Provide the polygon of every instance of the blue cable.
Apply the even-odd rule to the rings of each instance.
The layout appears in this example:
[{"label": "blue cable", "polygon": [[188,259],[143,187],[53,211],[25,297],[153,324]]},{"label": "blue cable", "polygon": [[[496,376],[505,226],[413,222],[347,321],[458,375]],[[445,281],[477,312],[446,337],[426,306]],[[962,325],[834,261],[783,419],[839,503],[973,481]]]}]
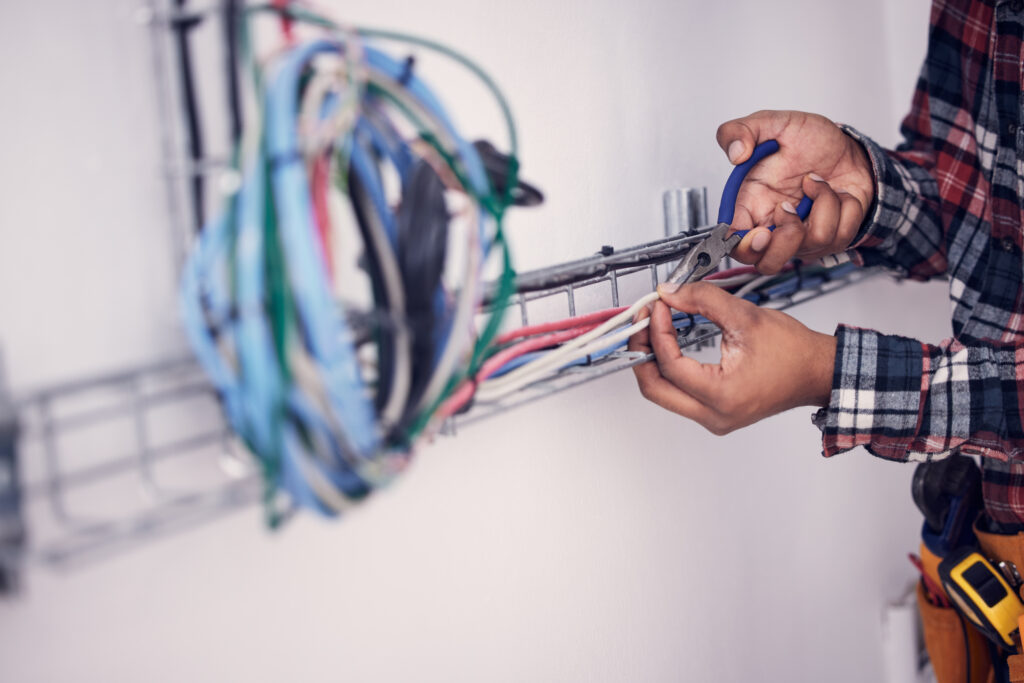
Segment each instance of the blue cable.
[{"label": "blue cable", "polygon": [[367,45],[364,49],[367,65],[380,71],[393,80],[403,82],[407,91],[416,99],[418,103],[432,113],[455,143],[461,159],[465,165],[469,181],[478,195],[485,195],[489,192],[490,186],[483,164],[475,148],[464,140],[455,128],[441,103],[419,77],[407,70],[404,64],[396,61],[384,53]]},{"label": "blue cable", "polygon": [[339,50],[336,43],[320,40],[296,48],[283,56],[277,73],[267,92],[267,143],[272,172],[272,179],[289,280],[294,293],[305,343],[323,375],[323,383],[328,401],[354,453],[362,458],[371,458],[381,445],[373,408],[359,373],[352,332],[331,296],[322,256],[313,237],[315,233],[308,185],[298,148],[296,106],[300,76],[308,62],[317,54]]},{"label": "blue cable", "polygon": [[[307,467],[314,467],[327,479],[352,499],[360,499],[369,493],[370,487],[345,459],[343,445],[339,443],[334,432],[319,411],[314,408],[307,396],[294,387],[289,395],[288,406],[292,419],[298,419],[306,433],[306,438],[311,440],[316,437],[329,447],[330,462],[323,461],[319,456],[308,458]],[[310,449],[303,447],[303,454]]]},{"label": "blue cable", "polygon": [[228,243],[228,224],[226,212],[209,222],[198,238],[197,244],[185,265],[179,296],[179,303],[187,337],[200,364],[221,396],[226,416],[233,429],[240,434],[247,435],[247,423],[244,417],[240,392],[235,374],[221,356],[214,334],[207,322],[204,309],[216,311],[226,320],[230,305],[223,287],[217,287],[219,278],[211,276],[210,272],[215,266],[214,258],[226,250]]},{"label": "blue cable", "polygon": [[241,370],[243,393],[251,438],[258,454],[267,459],[275,458],[280,452],[279,426],[283,389],[272,334],[267,323],[264,309],[265,289],[264,252],[264,193],[266,164],[261,157],[247,175],[238,196],[238,227],[235,249],[235,276],[238,316],[235,326],[239,366]]},{"label": "blue cable", "polygon": [[357,123],[356,132],[356,138],[353,142],[350,158],[353,172],[358,176],[372,201],[373,207],[380,218],[383,225],[392,249],[397,251],[398,245],[397,227],[395,217],[384,196],[384,192],[378,168],[370,158],[365,148],[358,140],[360,133],[365,133],[366,123],[362,129]]}]

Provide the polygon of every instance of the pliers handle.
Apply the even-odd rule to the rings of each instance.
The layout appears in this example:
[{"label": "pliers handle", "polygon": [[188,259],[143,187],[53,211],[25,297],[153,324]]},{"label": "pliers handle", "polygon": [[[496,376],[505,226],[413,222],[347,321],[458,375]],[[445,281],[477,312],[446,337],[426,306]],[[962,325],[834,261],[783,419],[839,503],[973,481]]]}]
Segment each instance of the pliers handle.
[{"label": "pliers handle", "polygon": [[[780,147],[776,140],[768,140],[756,146],[749,159],[734,167],[724,187],[718,213],[718,222],[729,224],[733,221],[736,203],[739,191],[749,171],[760,161],[766,157],[778,151]],[[803,221],[809,213],[813,203],[809,197],[804,196],[796,208],[796,213]],[[742,230],[734,232],[741,238],[747,234],[750,230]],[[772,225],[767,228],[772,232],[776,227]]]},{"label": "pliers handle", "polygon": [[[779,150],[779,143],[774,140],[768,140],[758,145],[748,160],[734,167],[725,185],[719,209],[718,223],[708,234],[704,240],[694,245],[684,258],[669,275],[668,282],[682,284],[699,280],[714,270],[722,259],[731,252],[749,230],[731,231],[731,225],[734,215],[737,196],[742,185],[751,168],[763,159]],[[803,220],[810,212],[813,202],[809,197],[804,196],[796,208],[797,215]],[[767,228],[773,231],[776,226],[772,225]]]}]

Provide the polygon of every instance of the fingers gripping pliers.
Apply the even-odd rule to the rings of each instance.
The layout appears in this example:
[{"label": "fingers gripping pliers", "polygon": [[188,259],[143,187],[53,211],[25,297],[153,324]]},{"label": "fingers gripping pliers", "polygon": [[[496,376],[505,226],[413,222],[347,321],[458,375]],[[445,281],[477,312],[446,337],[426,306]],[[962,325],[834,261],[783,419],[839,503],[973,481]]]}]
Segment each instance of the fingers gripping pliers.
[{"label": "fingers gripping pliers", "polygon": [[[730,231],[740,187],[751,168],[764,158],[778,151],[780,146],[776,140],[768,140],[758,145],[748,160],[736,166],[731,173],[724,188],[720,205],[717,225],[713,227],[704,239],[693,246],[672,272],[667,281],[674,284],[683,284],[699,280],[715,270],[722,259],[731,252],[749,230]],[[802,220],[806,218],[812,206],[812,200],[808,197],[804,196],[796,208],[796,213]],[[767,229],[774,230],[773,224]]]}]

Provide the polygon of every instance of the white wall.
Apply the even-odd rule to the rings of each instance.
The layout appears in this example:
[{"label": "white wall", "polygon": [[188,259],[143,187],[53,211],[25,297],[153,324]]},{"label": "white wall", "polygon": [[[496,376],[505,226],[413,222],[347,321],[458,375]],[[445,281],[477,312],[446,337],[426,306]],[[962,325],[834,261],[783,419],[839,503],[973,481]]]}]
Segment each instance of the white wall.
[{"label": "white wall", "polygon": [[[340,524],[305,517],[274,537],[262,531],[257,510],[72,574],[33,571],[25,596],[0,606],[0,679],[7,681],[339,681],[863,681],[881,678],[881,610],[913,577],[905,553],[914,547],[919,518],[909,499],[910,468],[881,462],[860,451],[825,462],[807,410],[796,410],[722,439],[644,402],[625,374],[511,413],[424,448],[406,478]],[[924,49],[927,4],[798,0],[779,2],[508,2],[376,0],[334,4],[351,22],[405,29],[440,38],[479,58],[504,86],[520,122],[524,174],[546,189],[546,207],[514,216],[509,227],[521,269],[577,257],[606,243],[625,245],[661,235],[660,192],[675,185],[708,185],[714,204],[728,168],[712,137],[718,122],[760,108],[802,108],[831,115],[891,143]],[[135,2],[110,0],[104,3],[7,4],[0,12],[0,83],[4,97],[0,171],[0,334],[16,389],[160,355],[176,349],[172,281],[146,35],[132,20]],[[943,287],[876,281],[796,310],[797,317],[826,332],[840,321],[937,340],[949,333]],[[459,119],[468,130],[498,137],[497,119],[476,90],[452,80]]]}]

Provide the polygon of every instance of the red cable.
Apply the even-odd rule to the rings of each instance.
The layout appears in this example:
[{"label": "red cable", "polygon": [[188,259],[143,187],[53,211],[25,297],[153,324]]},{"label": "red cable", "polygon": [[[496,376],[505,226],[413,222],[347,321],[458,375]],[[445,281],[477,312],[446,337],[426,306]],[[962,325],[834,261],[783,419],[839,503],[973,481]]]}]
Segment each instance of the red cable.
[{"label": "red cable", "polygon": [[314,215],[325,265],[329,275],[333,280],[333,262],[330,241],[330,217],[328,205],[328,181],[330,173],[330,167],[328,158],[324,156],[317,159],[313,164],[311,181]]},{"label": "red cable", "polygon": [[602,322],[624,311],[628,307],[618,307],[620,308],[607,309],[584,315],[552,322],[523,327],[505,333],[496,338],[494,343],[500,345],[515,339],[561,330],[574,328],[585,325]]},{"label": "red cable", "polygon": [[273,6],[280,11],[280,23],[283,37],[289,45],[294,41],[293,25],[293,21],[287,12],[290,0],[273,0]]},{"label": "red cable", "polygon": [[465,405],[473,396],[477,385],[488,378],[508,362],[527,353],[574,339],[598,327],[602,321],[595,321],[574,328],[531,338],[498,352],[484,363],[473,380],[464,382],[441,407],[439,413],[444,419],[455,413]]}]

